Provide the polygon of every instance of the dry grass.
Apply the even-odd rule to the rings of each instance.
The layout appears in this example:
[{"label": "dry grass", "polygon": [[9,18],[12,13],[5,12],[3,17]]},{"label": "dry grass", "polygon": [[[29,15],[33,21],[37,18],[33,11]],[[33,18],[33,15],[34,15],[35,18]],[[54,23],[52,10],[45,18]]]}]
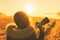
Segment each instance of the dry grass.
[{"label": "dry grass", "polygon": [[[0,35],[0,36],[0,40],[6,40],[6,30],[6,26],[7,24],[12,22],[13,24],[14,20],[13,22],[13,17],[7,16],[0,16],[0,33],[1,34],[5,33],[5,35],[1,35],[3,36]],[[49,36],[48,34],[45,38],[45,40],[60,40],[60,33],[59,35],[60,31],[59,32],[60,28],[60,20],[58,20],[56,19],[56,24],[54,28],[52,28],[49,34]],[[40,21],[44,18],[38,17],[32,17],[33,21],[33,25],[35,25],[35,22],[38,21]],[[50,19],[50,22],[44,26],[46,30],[49,26],[48,24],[52,24],[50,23],[53,22],[55,19]]]}]

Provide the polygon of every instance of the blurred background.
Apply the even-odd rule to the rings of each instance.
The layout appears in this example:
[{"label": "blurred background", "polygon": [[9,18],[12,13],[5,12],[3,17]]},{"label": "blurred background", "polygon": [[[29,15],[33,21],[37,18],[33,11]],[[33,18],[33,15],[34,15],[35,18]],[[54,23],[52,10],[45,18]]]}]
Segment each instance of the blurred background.
[{"label": "blurred background", "polygon": [[12,23],[14,23],[13,17],[16,12],[19,11],[24,11],[29,17],[30,21],[31,21],[32,18],[32,22],[30,22],[32,25],[35,25],[36,22],[39,21],[43,20],[45,17],[48,17],[50,21],[49,23],[45,25],[44,24],[45,30],[49,27],[51,26],[48,24],[53,24],[52,23],[55,19],[56,22],[55,27],[53,27],[49,33],[49,35],[45,36],[45,40],[60,40],[60,30],[59,32],[60,28],[60,0],[0,0],[0,40],[6,40],[6,28],[7,24]]}]

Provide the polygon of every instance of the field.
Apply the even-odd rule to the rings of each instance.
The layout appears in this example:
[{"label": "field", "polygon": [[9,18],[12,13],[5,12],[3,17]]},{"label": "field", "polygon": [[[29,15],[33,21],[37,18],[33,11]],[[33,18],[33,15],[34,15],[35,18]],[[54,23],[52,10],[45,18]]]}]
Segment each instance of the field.
[{"label": "field", "polygon": [[[50,27],[50,24],[51,26],[54,21],[56,22],[56,23],[53,28],[52,28],[47,36],[46,35],[44,39],[47,40],[60,40],[60,30],[59,32],[60,28],[60,19],[49,18],[50,22],[45,25],[44,26],[46,32],[46,29]],[[0,14],[0,40],[6,40],[6,30],[7,26],[6,28],[7,24],[12,23],[14,23],[13,16],[9,16],[3,15]],[[32,22],[34,26],[35,24],[35,23],[40,21],[40,23],[42,19],[43,21],[44,17],[30,17],[32,18]]]}]

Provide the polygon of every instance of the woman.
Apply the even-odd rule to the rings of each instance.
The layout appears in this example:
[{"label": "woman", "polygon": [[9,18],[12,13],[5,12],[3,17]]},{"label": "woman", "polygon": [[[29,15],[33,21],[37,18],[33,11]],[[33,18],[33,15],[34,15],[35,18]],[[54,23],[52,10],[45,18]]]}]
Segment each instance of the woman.
[{"label": "woman", "polygon": [[14,25],[9,25],[7,29],[7,40],[37,40],[36,35],[35,37],[35,32],[33,28],[33,27],[30,26],[29,19],[28,17],[24,12],[21,11],[17,12],[16,12],[14,16],[14,20],[17,26],[16,28]]}]

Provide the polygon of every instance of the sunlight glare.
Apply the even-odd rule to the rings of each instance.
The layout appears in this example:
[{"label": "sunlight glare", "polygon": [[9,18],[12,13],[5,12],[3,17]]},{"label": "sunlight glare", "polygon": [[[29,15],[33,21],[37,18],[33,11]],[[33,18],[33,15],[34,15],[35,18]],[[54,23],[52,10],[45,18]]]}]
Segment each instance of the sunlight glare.
[{"label": "sunlight glare", "polygon": [[32,13],[34,10],[32,6],[31,5],[26,5],[28,6],[24,7],[23,11],[24,10],[27,14],[32,15]]}]

